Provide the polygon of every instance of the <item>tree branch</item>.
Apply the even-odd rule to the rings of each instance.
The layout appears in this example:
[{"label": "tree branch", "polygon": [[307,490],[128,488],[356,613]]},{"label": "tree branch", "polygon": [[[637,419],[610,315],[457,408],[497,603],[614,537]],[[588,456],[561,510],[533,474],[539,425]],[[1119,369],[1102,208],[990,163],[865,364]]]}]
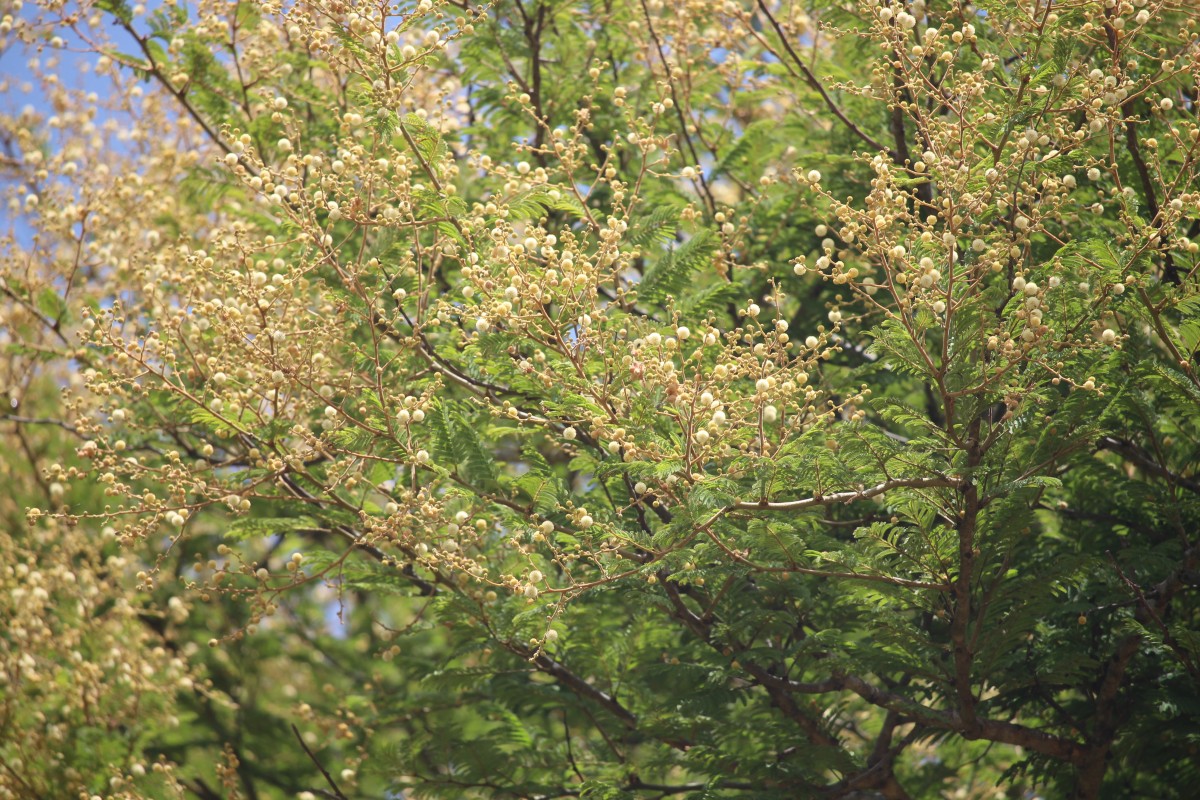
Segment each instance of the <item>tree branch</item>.
[{"label": "tree branch", "polygon": [[306,744],[300,732],[295,724],[291,724],[291,728],[297,740],[310,760],[314,763],[331,788],[337,800],[348,800],[329,773]]},{"label": "tree branch", "polygon": [[1099,439],[1096,445],[1097,449],[1103,449],[1120,454],[1144,469],[1174,485],[1184,488],[1194,493],[1200,494],[1200,483],[1194,479],[1179,475],[1172,472],[1152,458],[1147,452],[1130,441],[1111,436],[1104,436]]},{"label": "tree branch", "polygon": [[929,478],[891,479],[867,488],[840,492],[827,495],[817,495],[807,498],[789,501],[777,501],[739,502],[730,507],[734,509],[755,510],[790,511],[868,499],[896,489],[905,488],[916,488],[955,487],[961,485],[961,479],[947,476],[938,476]]},{"label": "tree branch", "polygon": [[828,93],[812,71],[796,52],[783,28],[767,8],[764,0],[757,0],[758,8],[772,26],[790,57],[803,74],[807,83],[819,94],[826,106],[841,123],[852,133],[870,146],[877,152],[886,152],[891,160],[897,163],[901,163],[899,155],[893,150],[885,146],[864,131],[845,114]]}]

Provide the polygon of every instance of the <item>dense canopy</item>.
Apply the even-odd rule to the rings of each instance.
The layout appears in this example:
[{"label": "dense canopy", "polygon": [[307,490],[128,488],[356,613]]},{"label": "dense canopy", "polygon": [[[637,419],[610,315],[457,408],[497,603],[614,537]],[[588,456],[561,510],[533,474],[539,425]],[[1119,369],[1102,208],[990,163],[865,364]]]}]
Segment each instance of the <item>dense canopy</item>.
[{"label": "dense canopy", "polygon": [[0,242],[0,798],[666,798],[1189,797],[1200,778],[1200,132],[1200,21],[1190,0],[910,0],[538,0],[371,2],[0,0],[0,186],[9,215]]}]

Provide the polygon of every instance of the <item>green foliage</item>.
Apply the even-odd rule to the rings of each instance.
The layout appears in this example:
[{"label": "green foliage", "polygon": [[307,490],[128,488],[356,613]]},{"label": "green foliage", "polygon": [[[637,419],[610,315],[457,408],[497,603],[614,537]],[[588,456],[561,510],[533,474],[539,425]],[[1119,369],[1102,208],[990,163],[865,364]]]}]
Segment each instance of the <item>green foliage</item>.
[{"label": "green foliage", "polygon": [[110,105],[128,117],[128,144],[80,167],[102,125],[58,95],[55,124],[4,119],[9,206],[37,235],[3,240],[4,476],[17,499],[0,498],[0,610],[17,620],[0,639],[0,797],[90,796],[128,786],[130,800],[190,792],[198,797],[696,798],[1184,796],[1200,776],[1200,545],[1200,301],[1197,297],[1194,58],[1185,9],[1017,8],[1011,5],[528,1],[487,7],[406,3],[384,9],[237,4],[202,16],[104,0],[95,6],[136,38],[136,55],[115,57],[147,82]]},{"label": "green foliage", "polygon": [[682,243],[663,254],[647,269],[638,285],[638,297],[644,303],[661,302],[666,296],[680,293],[697,272],[704,270],[710,264],[716,245],[715,237],[709,231],[702,231],[695,234]]}]

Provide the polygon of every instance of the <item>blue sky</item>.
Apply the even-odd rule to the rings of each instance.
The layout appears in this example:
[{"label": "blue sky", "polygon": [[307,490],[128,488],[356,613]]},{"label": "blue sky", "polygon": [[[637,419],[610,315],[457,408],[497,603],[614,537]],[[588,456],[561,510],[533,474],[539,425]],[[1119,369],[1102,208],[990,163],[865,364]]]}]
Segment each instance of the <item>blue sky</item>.
[{"label": "blue sky", "polygon": [[[44,47],[40,51],[11,34],[4,38],[0,47],[0,115],[18,117],[29,109],[47,119],[56,113],[52,100],[38,79],[32,67],[35,60],[43,73],[53,72],[62,86],[85,95],[94,92],[96,96],[96,125],[101,126],[113,116],[103,105],[112,92],[112,82],[109,77],[95,74],[93,67],[98,55],[86,51],[87,45],[69,28],[44,24],[37,29]],[[12,235],[19,245],[28,246],[31,242],[32,232],[26,219],[19,214],[8,220],[4,232]],[[136,43],[116,25],[104,24],[103,31],[113,42],[117,50],[136,51]],[[26,3],[17,14],[26,23],[35,23],[40,11],[33,3]],[[115,137],[109,137],[109,146],[120,147],[122,143]],[[51,44],[54,36],[61,37],[61,45],[56,47]],[[51,134],[50,147],[55,145]]]}]

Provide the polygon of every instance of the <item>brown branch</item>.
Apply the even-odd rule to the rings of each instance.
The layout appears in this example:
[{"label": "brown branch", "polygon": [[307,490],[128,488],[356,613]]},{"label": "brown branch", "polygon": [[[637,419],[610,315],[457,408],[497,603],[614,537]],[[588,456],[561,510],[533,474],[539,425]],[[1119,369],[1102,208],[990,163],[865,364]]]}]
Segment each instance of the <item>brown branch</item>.
[{"label": "brown branch", "polygon": [[633,730],[637,728],[638,720],[636,716],[610,695],[597,688],[558,661],[543,652],[535,654],[515,645],[514,652],[527,658],[538,671],[550,676],[579,696],[588,698],[608,711],[628,729]]},{"label": "brown branch", "polygon": [[[640,0],[648,31],[654,44],[667,76],[667,81],[676,114],[678,118],[683,139],[691,155],[693,164],[700,165],[700,159],[688,129],[689,123],[676,91],[674,74],[657,33],[654,28],[648,6],[644,0]],[[698,171],[698,178],[710,215],[716,212],[716,201],[702,171]]]},{"label": "brown branch", "polygon": [[1182,563],[1157,585],[1152,590],[1149,594],[1155,598],[1155,604],[1159,614],[1163,613],[1175,594],[1185,586],[1185,578],[1190,574],[1194,575],[1195,571],[1200,564],[1200,542],[1192,544],[1183,554]]},{"label": "brown branch", "polygon": [[763,0],[757,0],[757,6],[775,30],[788,54],[803,74],[807,83],[819,94],[826,106],[833,114],[853,134],[879,152],[886,152],[894,162],[902,163],[898,154],[893,150],[885,146],[861,129],[858,125],[848,118],[828,93],[812,71],[796,52],[781,25],[770,12]]},{"label": "brown branch", "polygon": [[948,584],[907,579],[881,574],[833,571],[800,566],[793,561],[785,565],[771,566],[757,563],[730,547],[711,530],[711,521],[702,526],[702,530],[717,547],[733,560],[759,572],[776,573],[794,573],[836,579],[859,580],[917,589],[926,589],[944,591],[950,588]]},{"label": "brown branch", "polygon": [[334,792],[334,796],[340,800],[348,800],[329,773],[306,744],[300,732],[295,724],[291,724],[291,728],[297,740],[310,760],[314,763]]},{"label": "brown branch", "polygon": [[1141,642],[1141,634],[1131,634],[1123,638],[1106,666],[1094,699],[1096,727],[1088,738],[1091,745],[1078,764],[1079,772],[1073,797],[1077,800],[1093,800],[1099,796],[1108,763],[1108,756],[1120,722],[1117,718],[1115,704],[1129,663],[1138,650]]},{"label": "brown branch", "polygon": [[1184,488],[1194,493],[1200,494],[1200,483],[1194,479],[1182,476],[1172,472],[1152,458],[1149,454],[1132,442],[1111,436],[1104,436],[1096,444],[1097,449],[1108,450],[1123,456],[1147,471],[1165,480],[1170,484]]},{"label": "brown branch", "polygon": [[[972,583],[974,576],[975,538],[981,506],[977,483],[970,479],[960,489],[963,505],[957,527],[959,566],[953,589],[954,605],[950,628],[954,665],[954,684],[958,709],[968,730],[973,731],[977,724],[974,695],[972,689],[972,666],[973,654],[968,640],[972,614]],[[977,467],[983,456],[978,442],[981,420],[977,417],[970,425],[968,459],[968,468]]]},{"label": "brown branch", "polygon": [[916,488],[955,487],[961,484],[961,479],[944,476],[927,478],[899,479],[888,480],[870,487],[824,495],[818,494],[808,498],[789,501],[776,501],[740,502],[733,505],[731,509],[786,511],[791,511],[867,499],[901,488]]},{"label": "brown branch", "polygon": [[221,796],[210,787],[207,784],[202,778],[196,778],[190,783],[184,781],[183,784],[186,789],[194,794],[202,800],[222,800]]},{"label": "brown branch", "polygon": [[[639,722],[637,716],[609,694],[596,687],[545,652],[532,650],[514,642],[501,640],[493,635],[493,637],[512,653],[525,659],[540,672],[551,677],[578,697],[587,699],[602,707],[615,717],[625,728],[631,731],[637,730]],[[681,738],[661,740],[665,743],[679,750],[686,750],[693,745],[691,741]],[[609,745],[617,752],[610,740]]]},{"label": "brown branch", "polygon": [[[1149,169],[1142,154],[1140,144],[1137,137],[1137,126],[1132,117],[1132,107],[1134,100],[1130,99],[1121,106],[1122,119],[1124,123],[1126,147],[1139,178],[1145,198],[1151,225],[1162,225],[1163,220],[1153,182]],[[1163,278],[1174,285],[1178,285],[1183,281],[1168,247],[1163,250],[1164,260]]]},{"label": "brown branch", "polygon": [[960,715],[931,709],[901,695],[880,689],[856,676],[843,675],[813,686],[820,689],[832,683],[835,689],[848,689],[874,705],[897,712],[912,721],[933,729],[953,732],[971,740],[985,740],[1021,746],[1044,755],[1074,764],[1079,762],[1089,751],[1080,743],[1019,724],[977,718],[969,729]]},{"label": "brown branch", "polygon": [[969,729],[973,729],[976,723],[975,699],[972,687],[972,652],[968,640],[971,609],[971,565],[973,561],[972,549],[974,545],[974,519],[967,525],[960,526],[960,571],[954,585],[954,612],[951,622],[951,635],[954,665],[953,683],[959,709]]},{"label": "brown branch", "polygon": [[[349,526],[339,524],[330,528],[357,549],[361,550],[379,562],[386,564],[392,563],[392,559],[376,547],[365,540],[362,535]],[[437,586],[416,575],[414,566],[410,563],[401,567],[401,573],[418,589],[421,596],[431,596],[437,594]],[[291,476],[283,475],[279,480],[294,497],[316,504],[320,504],[320,500],[297,483]],[[407,557],[413,558],[413,553],[406,552]]]},{"label": "brown branch", "polygon": [[1184,666],[1193,680],[1200,686],[1200,672],[1191,657],[1181,646],[1159,614],[1149,602],[1142,588],[1127,576],[1111,552],[1107,551],[1107,557],[1120,578],[1136,599],[1140,610],[1137,614],[1139,618],[1144,617],[1152,621],[1161,632],[1163,637],[1163,641],[1172,651]]},{"label": "brown branch", "polygon": [[72,434],[77,434],[80,432],[74,426],[63,420],[51,418],[39,418],[8,414],[6,415],[0,415],[0,421],[11,422],[21,425],[48,425],[58,427]]},{"label": "brown branch", "polygon": [[867,760],[867,768],[856,775],[842,780],[834,787],[837,791],[846,794],[861,792],[865,790],[875,790],[886,800],[913,800],[895,776],[894,765],[896,756],[916,738],[912,733],[897,745],[891,745],[895,729],[905,722],[903,716],[896,712],[888,711],[885,717],[871,754]]},{"label": "brown branch", "polygon": [[[835,674],[821,681],[804,683],[773,675],[760,666],[750,673],[764,688],[775,689],[772,700],[782,696],[780,692],[803,694],[823,694],[839,691],[850,691],[873,705],[898,714],[906,722],[912,722],[930,729],[955,733],[968,740],[984,740],[1021,746],[1038,753],[1073,764],[1081,763],[1090,752],[1087,746],[1069,739],[1015,723],[976,718],[971,726],[967,724],[961,714],[933,709],[903,695],[878,688],[861,677],[844,674]],[[709,646],[719,649],[721,645],[711,638],[710,631],[715,621],[702,619],[688,608],[680,596],[678,588],[664,582],[664,587],[674,610],[674,616]],[[741,664],[749,672],[747,662]],[[793,702],[787,708],[797,708]]]},{"label": "brown branch", "polygon": [[147,72],[157,80],[181,105],[188,114],[201,128],[209,139],[226,153],[233,152],[229,144],[225,142],[209,124],[187,98],[185,89],[176,88],[162,72],[160,66],[156,61],[148,44],[149,39],[138,34],[131,24],[118,16],[114,15],[120,27],[126,31],[136,42],[147,60]]},{"label": "brown branch", "polygon": [[[841,744],[837,737],[825,730],[819,721],[804,713],[792,696],[793,687],[787,679],[774,675],[766,668],[753,662],[743,662],[742,666],[767,693],[773,704],[789,719],[797,724],[812,744],[840,749]],[[699,638],[715,650],[722,650],[711,636],[711,628],[715,621],[712,617],[700,618],[684,603],[677,587],[664,581],[663,586],[675,612],[673,616],[680,621]],[[745,648],[738,646],[739,652]]]}]

